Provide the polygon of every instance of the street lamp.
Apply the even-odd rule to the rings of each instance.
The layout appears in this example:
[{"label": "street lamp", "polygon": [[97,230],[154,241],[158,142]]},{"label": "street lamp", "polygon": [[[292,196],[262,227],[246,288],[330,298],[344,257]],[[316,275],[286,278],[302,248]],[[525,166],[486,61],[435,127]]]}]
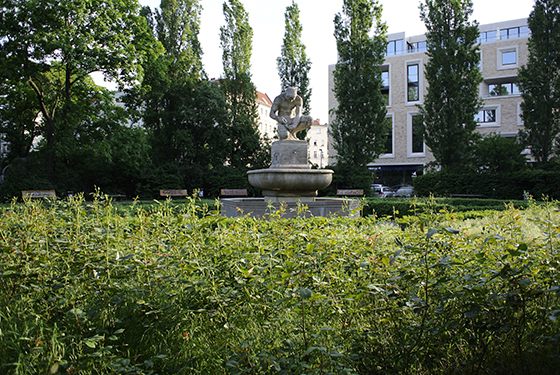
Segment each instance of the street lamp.
[{"label": "street lamp", "polygon": [[322,165],[323,154],[323,150],[321,149],[319,149],[320,153],[320,168],[321,170],[323,166]]}]

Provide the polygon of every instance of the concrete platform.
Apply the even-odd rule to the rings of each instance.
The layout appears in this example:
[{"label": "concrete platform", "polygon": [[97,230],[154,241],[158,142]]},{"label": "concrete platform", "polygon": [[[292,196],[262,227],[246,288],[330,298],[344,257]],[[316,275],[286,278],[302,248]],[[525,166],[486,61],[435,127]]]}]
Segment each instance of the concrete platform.
[{"label": "concrete platform", "polygon": [[298,200],[294,199],[285,200],[277,202],[267,201],[263,198],[227,198],[220,200],[222,216],[233,218],[249,214],[253,218],[267,218],[273,212],[277,212],[284,204],[286,209],[282,217],[287,219],[297,217],[360,217],[360,205],[358,199],[332,198],[316,198],[312,201],[301,202],[301,205],[308,208],[298,215]]}]

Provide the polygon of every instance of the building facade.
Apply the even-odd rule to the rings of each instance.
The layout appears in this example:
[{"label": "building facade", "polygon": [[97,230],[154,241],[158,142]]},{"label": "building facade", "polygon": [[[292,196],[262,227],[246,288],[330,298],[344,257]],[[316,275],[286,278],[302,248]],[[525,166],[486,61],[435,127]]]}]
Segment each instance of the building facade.
[{"label": "building facade", "polygon": [[319,119],[313,120],[313,125],[309,129],[306,138],[308,142],[308,159],[311,164],[321,168],[328,166],[329,162],[328,158],[329,152],[329,147],[328,124],[321,124]]},{"label": "building facade", "polygon": [[[424,73],[424,65],[428,60],[425,35],[406,37],[405,33],[388,34],[388,43],[386,55],[382,70],[383,85],[382,92],[387,98],[387,115],[392,125],[392,131],[388,136],[388,152],[368,164],[369,169],[376,171],[377,182],[393,185],[401,183],[410,183],[418,170],[435,159],[417,131],[418,105],[422,105],[428,88]],[[521,119],[521,96],[516,84],[518,69],[527,62],[528,51],[527,43],[530,32],[526,19],[514,20],[480,26],[480,68],[484,79],[479,88],[479,94],[483,101],[483,107],[476,117],[478,124],[478,131],[483,134],[497,133],[504,137],[516,137],[523,125]],[[333,90],[334,85],[333,74],[335,65],[330,65],[329,70],[329,109],[334,109],[337,105]]]},{"label": "building facade", "polygon": [[257,123],[259,132],[261,138],[267,138],[271,140],[276,137],[278,139],[276,125],[276,121],[270,117],[270,111],[272,106],[272,102],[266,93],[264,93],[257,91],[257,97],[256,101],[258,108],[258,116]]}]

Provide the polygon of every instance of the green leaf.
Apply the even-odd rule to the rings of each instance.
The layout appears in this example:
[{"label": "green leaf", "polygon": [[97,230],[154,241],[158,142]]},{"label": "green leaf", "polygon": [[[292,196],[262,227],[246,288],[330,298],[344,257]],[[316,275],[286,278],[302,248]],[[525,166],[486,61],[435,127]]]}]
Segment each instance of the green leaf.
[{"label": "green leaf", "polygon": [[434,228],[429,230],[426,236],[427,239],[429,239],[434,235],[439,232],[439,229],[436,229]]},{"label": "green leaf", "polygon": [[312,297],[313,293],[310,289],[300,289],[299,292],[300,297],[304,299],[308,299]]}]

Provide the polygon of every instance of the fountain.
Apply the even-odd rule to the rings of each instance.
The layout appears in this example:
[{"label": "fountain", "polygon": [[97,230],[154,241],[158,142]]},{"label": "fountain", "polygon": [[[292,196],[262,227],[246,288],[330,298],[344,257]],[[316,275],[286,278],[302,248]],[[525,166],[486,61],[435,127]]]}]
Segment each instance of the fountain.
[{"label": "fountain", "polygon": [[302,101],[295,88],[289,88],[275,99],[271,109],[270,116],[278,121],[278,132],[280,140],[273,142],[271,146],[271,167],[247,172],[250,185],[261,190],[264,198],[230,198],[222,200],[223,213],[228,217],[234,217],[244,214],[249,214],[254,217],[266,217],[271,211],[278,210],[283,205],[286,210],[283,217],[295,217],[298,205],[306,205],[305,216],[359,216],[358,204],[356,200],[337,198],[317,198],[317,191],[329,186],[332,181],[333,170],[323,169],[310,169],[307,158],[307,142],[299,139],[294,135],[298,132],[312,126],[312,117],[301,115]]}]

